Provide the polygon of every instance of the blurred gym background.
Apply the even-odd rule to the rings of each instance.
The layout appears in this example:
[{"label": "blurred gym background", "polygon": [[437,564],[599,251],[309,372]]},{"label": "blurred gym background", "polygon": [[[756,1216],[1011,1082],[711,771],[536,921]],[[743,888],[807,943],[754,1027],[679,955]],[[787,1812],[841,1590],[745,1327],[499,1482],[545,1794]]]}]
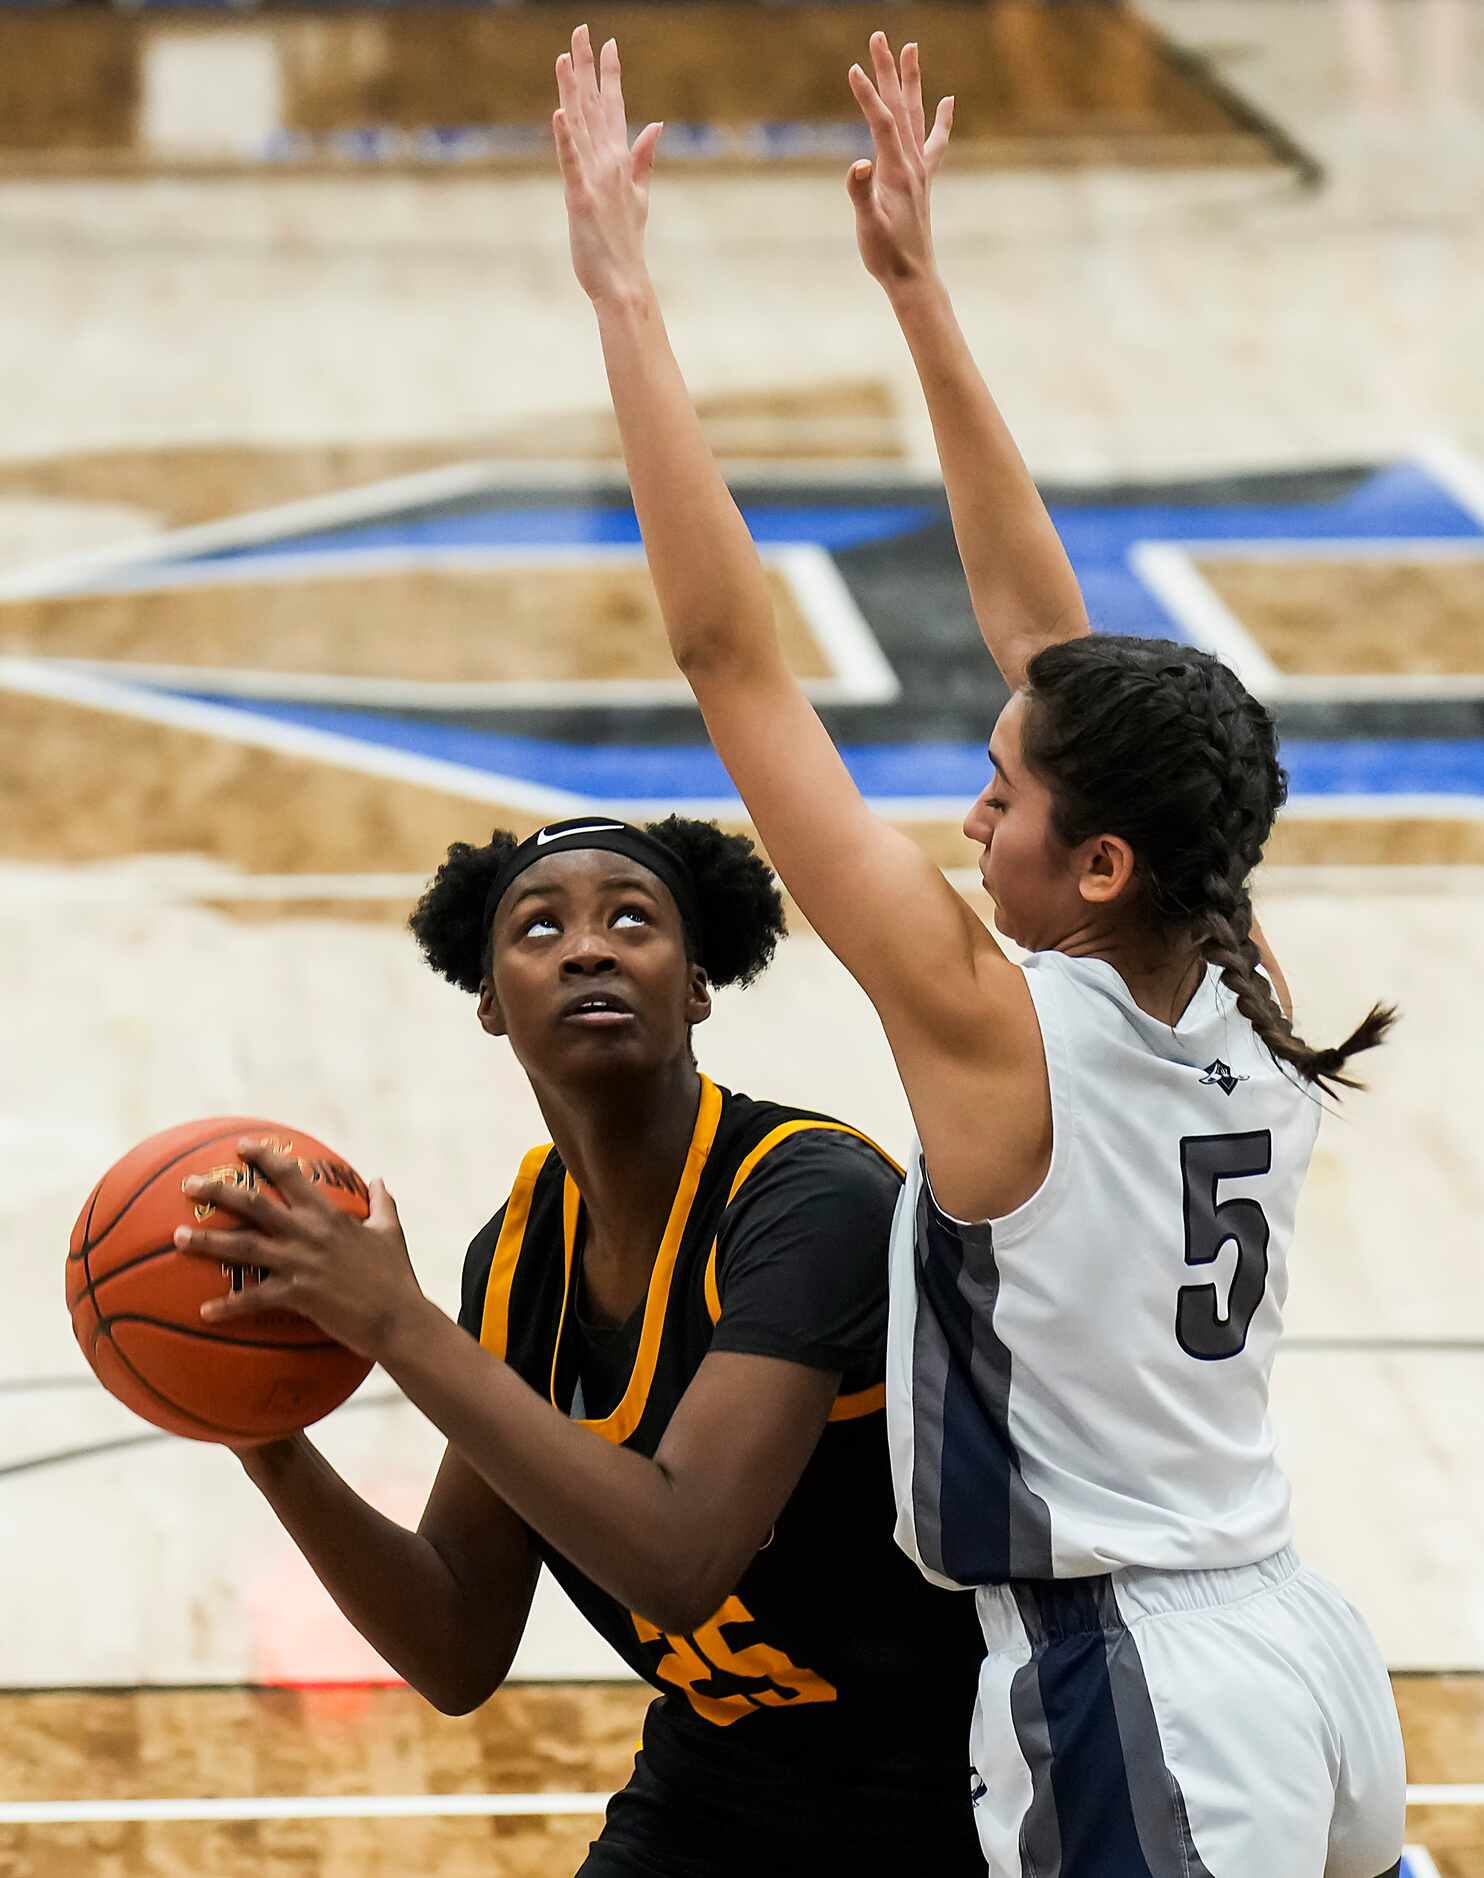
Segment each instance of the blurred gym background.
[{"label": "blurred gym background", "polygon": [[[1326,1126],[1304,1210],[1275,1401],[1305,1551],[1366,1609],[1396,1674],[1413,1780],[1411,1878],[1484,1875],[1484,1299],[1475,1226],[1484,1202],[1474,1080],[1484,1045],[1475,980],[1484,848],[1484,11],[1472,0],[943,0],[930,4],[632,4],[41,6],[0,0],[0,959],[6,991],[0,1205],[13,1291],[0,1325],[0,1870],[43,1877],[568,1873],[628,1766],[645,1697],[545,1587],[513,1682],[477,1716],[449,1722],[400,1689],[341,1620],[226,1455],[152,1434],[98,1388],[72,1342],[61,1299],[63,1239],[97,1173],[140,1136],[195,1114],[256,1111],[307,1128],[394,1187],[425,1289],[452,1309],[464,1247],[542,1130],[526,1087],[459,997],[421,969],[401,922],[447,844],[580,808],[743,817],[668,660],[634,529],[589,310],[572,280],[548,137],[553,61],[580,18],[621,40],[632,121],[668,121],[651,218],[651,259],[683,364],[767,560],[788,645],[866,791],[971,893],[973,853],[959,832],[999,694],[974,632],[910,361],[855,253],[843,173],[865,144],[844,77],[875,27],[920,43],[929,90],[958,96],[957,130],[935,208],[939,254],[977,353],[1057,514],[1102,629],[1167,632],[1218,648],[1279,711],[1294,793],[1265,865],[1262,905],[1313,1034],[1337,1032],[1375,995],[1399,999],[1406,1020],[1360,1096]],[[772,973],[707,1026],[702,1063],[722,1083],[838,1111],[900,1149],[908,1121],[869,1008],[799,922]],[[376,1375],[315,1437],[377,1505],[415,1521],[441,1442]]]}]

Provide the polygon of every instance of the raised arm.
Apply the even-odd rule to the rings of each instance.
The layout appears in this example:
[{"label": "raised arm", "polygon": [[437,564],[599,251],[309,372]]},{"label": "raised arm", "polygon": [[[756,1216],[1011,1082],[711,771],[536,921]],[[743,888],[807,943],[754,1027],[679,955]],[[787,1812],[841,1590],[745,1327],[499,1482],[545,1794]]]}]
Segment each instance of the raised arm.
[{"label": "raised arm", "polygon": [[1075,574],[1045,506],[966,343],[935,261],[929,212],[932,183],[949,144],[954,100],[940,102],[931,132],[927,131],[917,46],[906,45],[899,70],[885,34],[877,32],[869,45],[874,78],[855,65],[849,81],[872,133],[875,156],[852,167],[848,180],[863,263],[887,294],[911,352],[929,409],[957,540],[979,626],[987,646],[1012,690],[1024,683],[1026,663],[1044,645],[1087,632],[1087,615]]},{"label": "raised arm", "polygon": [[704,714],[711,739],[740,791],[773,861],[811,923],[866,989],[887,1023],[957,1033],[968,987],[988,958],[1007,968],[987,932],[912,841],[871,814],[782,655],[764,574],[754,545],[711,454],[666,334],[642,248],[650,178],[660,126],[649,125],[628,148],[617,46],[603,47],[600,75],[584,28],[556,71],[561,102],[553,124],[565,189],[575,272],[594,304],[637,515],[671,645]]}]

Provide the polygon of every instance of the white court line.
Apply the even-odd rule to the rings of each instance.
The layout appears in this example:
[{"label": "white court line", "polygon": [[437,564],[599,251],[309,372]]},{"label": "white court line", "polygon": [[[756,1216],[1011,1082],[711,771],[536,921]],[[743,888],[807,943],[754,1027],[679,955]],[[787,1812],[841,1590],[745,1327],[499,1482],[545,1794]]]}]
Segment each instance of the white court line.
[{"label": "white court line", "polygon": [[[1316,559],[1378,560],[1445,563],[1460,561],[1484,563],[1484,541],[1394,538],[1351,541],[1316,538],[1300,540],[1197,540],[1137,542],[1128,552],[1131,566],[1151,592],[1201,647],[1225,660],[1254,694],[1271,702],[1350,702],[1399,699],[1469,700],[1484,697],[1484,670],[1461,674],[1401,673],[1292,674],[1283,672],[1266,654],[1254,634],[1230,609],[1196,564],[1201,558],[1227,558],[1280,563]],[[1479,514],[1484,520],[1484,475],[1479,475]]]},{"label": "white court line", "polygon": [[1221,658],[1256,696],[1266,699],[1279,695],[1285,681],[1282,673],[1196,567],[1185,544],[1141,540],[1129,549],[1129,564],[1153,596],[1162,603],[1173,619],[1186,628],[1197,645]]},{"label": "white court line", "polygon": [[[598,705],[694,704],[691,688],[680,673],[652,679],[453,680],[240,668],[191,663],[51,657],[48,664],[127,682],[259,699],[463,709]],[[366,580],[406,573],[470,574],[612,566],[647,569],[642,544],[610,543],[587,545],[467,548],[378,547],[361,550],[295,552],[239,562],[157,566],[146,563],[88,584],[84,597],[222,590],[300,582]],[[890,703],[901,695],[901,685],[830,554],[816,543],[768,543],[759,551],[764,566],[781,572],[832,671],[800,682],[807,695],[822,704]]]},{"label": "white court line", "polygon": [[1440,438],[1426,440],[1412,455],[1479,524],[1484,527],[1484,468],[1450,441]]},{"label": "white court line", "polygon": [[1357,793],[1340,795],[1304,794],[1291,797],[1280,814],[1280,819],[1321,820],[1476,820],[1484,818],[1484,795],[1453,795],[1441,793],[1370,795]]},{"label": "white court line", "polygon": [[[601,1815],[611,1795],[593,1792],[268,1797],[0,1802],[0,1824],[32,1825],[305,1819],[339,1819]],[[1484,1786],[1407,1788],[1408,1805],[1484,1806]]]},{"label": "white court line", "polygon": [[395,509],[476,494],[490,485],[492,465],[476,461],[420,472],[379,483],[255,511],[245,515],[130,540],[118,546],[89,550],[0,577],[0,599],[36,598],[82,589],[101,575],[161,559],[206,554],[353,523]]},{"label": "white court line", "polygon": [[384,777],[503,807],[524,809],[548,820],[583,812],[595,805],[591,797],[415,753],[367,743],[350,736],[280,722],[248,712],[130,687],[38,660],[0,657],[0,688],[118,714],[311,760],[354,772]]},{"label": "white court line", "polygon": [[1404,1867],[1407,1878],[1441,1878],[1438,1868],[1428,1851],[1423,1846],[1405,1846],[1404,1851]]},{"label": "white court line", "polygon": [[149,1799],[118,1801],[0,1802],[0,1824],[38,1824],[224,1821],[283,1819],[336,1819],[585,1815],[603,1813],[611,1796],[605,1793],[560,1792],[389,1796],[355,1795],[221,1799]]},{"label": "white court line", "polygon": [[[101,576],[162,561],[230,550],[362,522],[412,506],[487,494],[496,497],[510,487],[573,496],[600,492],[626,502],[630,493],[627,479],[611,464],[546,464],[519,459],[487,458],[431,469],[331,493],[80,552],[0,575],[0,600],[34,598],[84,590]],[[727,475],[736,484],[755,482],[784,487],[821,482],[871,491],[881,486],[913,489],[900,504],[942,503],[942,483],[924,480],[918,492],[903,463],[854,464],[829,458],[780,464],[768,459],[727,458]]]},{"label": "white court line", "polygon": [[760,551],[765,565],[772,561],[786,574],[802,612],[838,675],[832,691],[822,688],[819,680],[802,682],[807,695],[829,702],[888,703],[900,697],[902,686],[829,551],[814,543],[773,544]]}]

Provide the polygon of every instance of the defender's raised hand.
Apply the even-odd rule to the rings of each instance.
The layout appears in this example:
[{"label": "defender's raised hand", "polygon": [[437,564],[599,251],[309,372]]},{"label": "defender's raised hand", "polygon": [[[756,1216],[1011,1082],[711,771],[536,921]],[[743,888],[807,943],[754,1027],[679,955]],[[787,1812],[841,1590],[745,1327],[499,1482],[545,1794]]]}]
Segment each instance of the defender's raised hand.
[{"label": "defender's raised hand", "polygon": [[926,131],[918,48],[910,42],[903,50],[899,67],[885,34],[877,31],[869,41],[874,80],[858,65],[851,66],[850,85],[870,128],[875,151],[874,161],[858,161],[848,174],[848,189],[855,208],[858,244],[867,271],[887,288],[929,274],[934,266],[930,213],[930,187],[948,146],[955,102],[951,96],[939,102],[931,132]]},{"label": "defender's raised hand", "polygon": [[573,264],[580,284],[595,302],[633,292],[646,279],[643,246],[651,175],[662,124],[650,123],[629,147],[617,41],[607,40],[596,63],[587,25],[574,31],[571,50],[556,61],[560,105],[552,121],[566,199]]}]

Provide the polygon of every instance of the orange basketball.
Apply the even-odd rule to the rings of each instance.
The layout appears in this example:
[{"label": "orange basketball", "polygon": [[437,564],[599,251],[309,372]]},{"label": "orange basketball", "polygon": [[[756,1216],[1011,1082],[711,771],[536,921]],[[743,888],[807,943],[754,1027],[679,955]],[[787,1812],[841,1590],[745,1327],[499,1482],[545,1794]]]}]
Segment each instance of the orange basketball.
[{"label": "orange basketball", "polygon": [[235,1154],[239,1137],[259,1138],[292,1155],[334,1205],[359,1220],[369,1214],[368,1186],[342,1158],[306,1133],[256,1118],[227,1116],[190,1122],[150,1136],[106,1171],[86,1200],[72,1233],[66,1268],[66,1296],[76,1338],[95,1374],[112,1394],[149,1422],[178,1435],[205,1441],[257,1441],[288,1435],[327,1415],[360,1385],[371,1365],[297,1314],[278,1311],[221,1325],[203,1323],[198,1307],[244,1283],[244,1270],[176,1251],[172,1239],[177,1226],[207,1224],[214,1230],[237,1230],[239,1221],[220,1210],[199,1208],[180,1188],[192,1173],[248,1185],[261,1177]]}]

